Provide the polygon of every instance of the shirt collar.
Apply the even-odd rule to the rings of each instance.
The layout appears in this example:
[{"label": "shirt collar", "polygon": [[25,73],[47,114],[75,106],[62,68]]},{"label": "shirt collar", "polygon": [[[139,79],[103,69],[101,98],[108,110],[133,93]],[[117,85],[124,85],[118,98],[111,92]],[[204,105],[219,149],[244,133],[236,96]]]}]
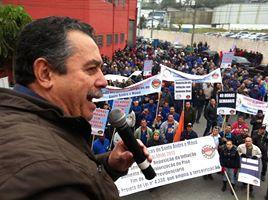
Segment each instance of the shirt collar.
[{"label": "shirt collar", "polygon": [[33,91],[27,87],[20,84],[15,84],[15,87],[12,89],[15,91],[29,96],[40,99],[45,100],[44,98],[37,94]]}]

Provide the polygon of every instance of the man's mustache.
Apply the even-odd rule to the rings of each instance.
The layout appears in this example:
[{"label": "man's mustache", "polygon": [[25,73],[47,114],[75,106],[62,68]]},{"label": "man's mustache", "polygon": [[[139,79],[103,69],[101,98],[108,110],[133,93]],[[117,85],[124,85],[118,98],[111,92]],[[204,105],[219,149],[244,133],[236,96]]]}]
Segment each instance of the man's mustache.
[{"label": "man's mustache", "polygon": [[92,90],[88,92],[87,97],[91,99],[94,98],[101,98],[103,95],[102,90]]}]

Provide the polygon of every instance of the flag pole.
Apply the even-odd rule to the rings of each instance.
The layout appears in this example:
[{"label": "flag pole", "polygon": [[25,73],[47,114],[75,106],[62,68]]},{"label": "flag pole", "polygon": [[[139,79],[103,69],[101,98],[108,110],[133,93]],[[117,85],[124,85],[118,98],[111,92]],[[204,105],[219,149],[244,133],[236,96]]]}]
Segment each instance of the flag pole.
[{"label": "flag pole", "polygon": [[[184,128],[184,105],[183,106],[180,117],[178,124],[179,123],[176,131],[173,137],[173,142],[177,142],[180,141],[180,138]],[[184,104],[184,100],[183,99],[183,104]]]},{"label": "flag pole", "polygon": [[234,195],[236,200],[239,200],[233,187],[228,176],[226,171],[224,171],[224,173],[226,177],[230,187]]},{"label": "flag pole", "polygon": [[249,192],[250,186],[251,185],[247,184],[247,200],[249,200]]},{"label": "flag pole", "polygon": [[158,103],[157,104],[155,118],[154,119],[157,117],[160,104],[160,100],[161,96],[160,93],[162,92],[159,92],[158,95]]},{"label": "flag pole", "polygon": [[91,151],[93,151],[93,146],[95,138],[95,135],[93,135],[93,137],[91,147]]},{"label": "flag pole", "polygon": [[221,129],[223,132],[225,128],[226,119],[226,115],[224,115],[224,117]]}]

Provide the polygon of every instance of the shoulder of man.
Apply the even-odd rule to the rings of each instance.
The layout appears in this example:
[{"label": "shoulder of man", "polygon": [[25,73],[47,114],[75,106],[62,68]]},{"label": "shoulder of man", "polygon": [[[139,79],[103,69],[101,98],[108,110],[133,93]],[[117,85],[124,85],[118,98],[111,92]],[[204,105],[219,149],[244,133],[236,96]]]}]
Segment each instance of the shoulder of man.
[{"label": "shoulder of man", "polygon": [[[71,162],[67,160],[49,159],[51,160],[42,160],[29,164],[10,176],[1,184],[0,195],[0,199],[27,199],[31,198],[44,199],[65,199],[80,199],[84,200],[92,197],[92,199],[109,199],[107,191],[112,191],[111,194],[113,198],[118,197],[117,189],[112,180],[105,171],[101,172],[97,170],[95,164],[88,166],[88,169],[83,168],[80,164]],[[67,193],[68,194],[73,196],[66,197]]]}]

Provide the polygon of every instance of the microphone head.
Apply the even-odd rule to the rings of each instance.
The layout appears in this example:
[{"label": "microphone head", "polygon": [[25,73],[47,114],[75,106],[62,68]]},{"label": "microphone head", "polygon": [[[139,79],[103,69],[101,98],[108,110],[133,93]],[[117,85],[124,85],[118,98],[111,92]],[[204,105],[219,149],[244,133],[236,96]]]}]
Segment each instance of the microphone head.
[{"label": "microphone head", "polygon": [[110,123],[113,127],[118,128],[124,126],[124,125],[126,122],[125,112],[124,114],[121,110],[122,109],[116,108],[112,110],[109,114],[108,119]]}]

